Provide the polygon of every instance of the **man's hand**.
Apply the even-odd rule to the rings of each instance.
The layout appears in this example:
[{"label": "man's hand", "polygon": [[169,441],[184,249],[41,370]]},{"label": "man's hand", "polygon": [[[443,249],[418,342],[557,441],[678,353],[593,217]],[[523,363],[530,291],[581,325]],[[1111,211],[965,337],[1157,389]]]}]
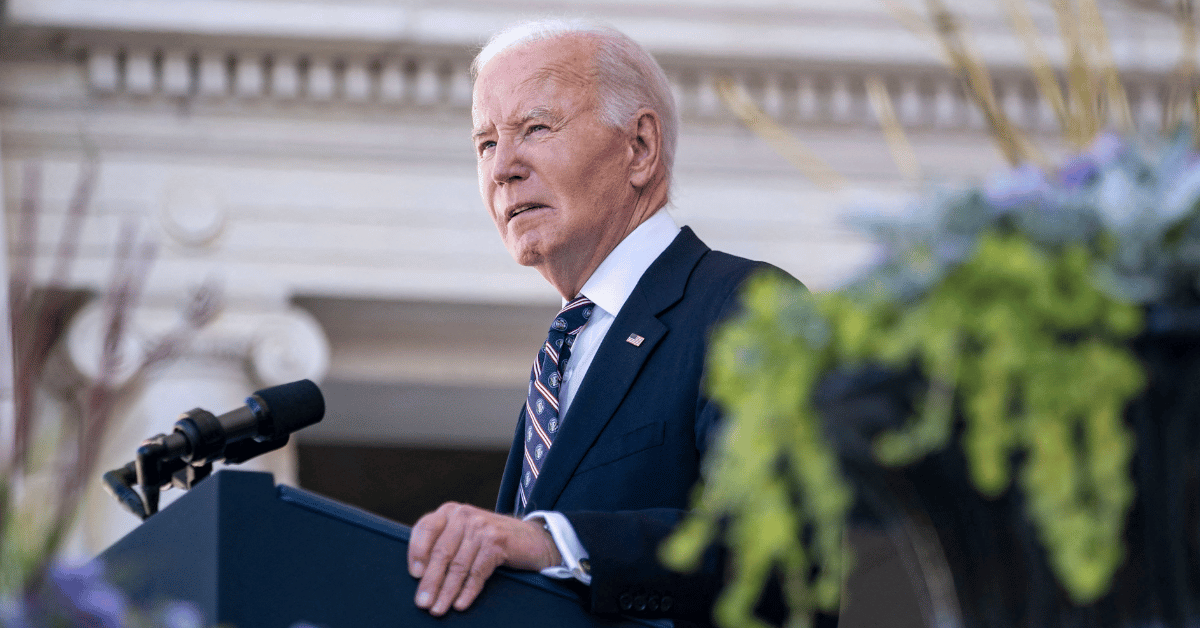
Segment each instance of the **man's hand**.
[{"label": "man's hand", "polygon": [[462,612],[471,605],[494,570],[501,565],[522,570],[539,570],[561,564],[562,559],[549,533],[536,521],[527,522],[469,505],[447,502],[436,510],[423,516],[413,527],[408,552],[408,568],[411,575],[420,579],[415,600],[417,606],[428,610],[433,616],[441,616],[452,606]]}]

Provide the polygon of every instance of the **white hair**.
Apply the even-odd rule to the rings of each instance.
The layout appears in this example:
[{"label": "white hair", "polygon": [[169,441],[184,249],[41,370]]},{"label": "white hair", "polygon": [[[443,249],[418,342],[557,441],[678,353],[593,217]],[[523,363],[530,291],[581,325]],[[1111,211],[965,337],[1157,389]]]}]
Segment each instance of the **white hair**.
[{"label": "white hair", "polygon": [[666,74],[652,56],[638,43],[612,27],[583,20],[547,19],[520,23],[494,35],[474,59],[471,68],[472,78],[476,77],[485,64],[503,51],[526,43],[569,36],[582,36],[594,39],[598,44],[593,67],[600,109],[598,114],[601,121],[611,127],[625,130],[642,107],[655,111],[660,119],[663,163],[667,182],[670,183],[678,137],[679,119],[675,102]]}]

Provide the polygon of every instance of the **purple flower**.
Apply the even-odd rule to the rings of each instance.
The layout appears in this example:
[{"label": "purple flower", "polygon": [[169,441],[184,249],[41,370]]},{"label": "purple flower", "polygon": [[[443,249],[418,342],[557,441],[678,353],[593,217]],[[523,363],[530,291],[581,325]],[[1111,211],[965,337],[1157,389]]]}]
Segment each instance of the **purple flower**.
[{"label": "purple flower", "polygon": [[1070,158],[1059,171],[1059,178],[1064,187],[1069,191],[1074,191],[1093,183],[1100,173],[1100,167],[1090,155],[1082,154]]},{"label": "purple flower", "polygon": [[1033,164],[1026,163],[1014,169],[993,175],[984,186],[984,195],[989,205],[999,211],[1004,212],[1028,205],[1041,205],[1052,196],[1052,187],[1044,172]]},{"label": "purple flower", "polygon": [[32,620],[29,616],[29,612],[25,601],[19,597],[0,597],[0,626],[7,628],[33,628],[34,624]]},{"label": "purple flower", "polygon": [[1109,130],[1099,134],[1085,151],[1068,159],[1059,171],[1059,179],[1068,192],[1093,184],[1104,169],[1114,165],[1130,146],[1118,135]]},{"label": "purple flower", "polygon": [[79,565],[53,564],[48,571],[43,591],[34,604],[32,615],[64,623],[60,625],[108,628],[120,628],[128,624],[128,605],[122,593],[107,581],[103,567],[97,560]]},{"label": "purple flower", "polygon": [[203,616],[196,606],[188,602],[171,602],[160,614],[162,628],[203,628],[204,624]]},{"label": "purple flower", "polygon": [[1099,134],[1088,148],[1085,154],[1089,156],[1097,166],[1103,168],[1113,164],[1129,149],[1129,144],[1118,134],[1111,131],[1106,131]]}]

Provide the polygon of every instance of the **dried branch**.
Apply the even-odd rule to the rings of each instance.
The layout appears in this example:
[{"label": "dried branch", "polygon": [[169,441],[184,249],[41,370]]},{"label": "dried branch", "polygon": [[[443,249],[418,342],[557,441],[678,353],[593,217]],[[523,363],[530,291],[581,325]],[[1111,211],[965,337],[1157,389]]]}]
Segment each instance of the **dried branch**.
[{"label": "dried branch", "polygon": [[[1194,6],[1190,0],[1179,0],[1173,17],[1180,28],[1181,46],[1181,54],[1179,60],[1173,69],[1167,98],[1166,127],[1170,128],[1180,123],[1182,116],[1180,111],[1196,88],[1195,83],[1197,72],[1196,56],[1197,50],[1197,32],[1195,23]],[[1193,120],[1196,126],[1195,133],[1200,133],[1200,115]]]},{"label": "dried branch", "polygon": [[98,169],[95,162],[85,160],[68,207],[62,233],[60,234],[53,267],[49,277],[49,284],[58,287],[66,285],[70,270],[77,256],[86,211],[90,204]]},{"label": "dried branch", "polygon": [[966,85],[968,93],[983,114],[994,142],[1009,163],[1015,165],[1028,160],[1043,161],[1032,145],[1003,112],[996,98],[991,78],[979,54],[973,48],[953,15],[940,0],[927,0],[928,8],[939,41],[952,69]]},{"label": "dried branch", "polygon": [[921,173],[916,154],[904,131],[903,127],[895,114],[890,95],[884,81],[879,76],[870,76],[866,82],[867,94],[880,124],[894,161],[904,177],[912,181],[920,179]]},{"label": "dried branch", "polygon": [[175,327],[163,335],[146,351],[142,368],[148,371],[162,363],[178,356],[182,348],[188,344],[197,331],[211,322],[220,311],[223,298],[220,285],[214,281],[209,281],[194,290],[182,314],[181,319]]},{"label": "dried branch", "polygon": [[1049,59],[1040,43],[1040,35],[1035,25],[1024,0],[1004,0],[1014,30],[1022,40],[1031,70],[1036,80],[1040,94],[1050,105],[1055,114],[1061,128],[1066,129],[1069,123],[1066,103],[1059,80]]},{"label": "dried branch", "polygon": [[1110,114],[1116,117],[1115,123],[1122,132],[1133,132],[1133,119],[1131,109],[1126,92],[1120,78],[1112,47],[1105,24],[1096,0],[1081,0],[1081,16],[1088,33],[1087,40],[1091,42],[1098,59],[1096,63],[1104,89],[1106,110],[1102,120],[1107,120]]},{"label": "dried branch", "polygon": [[[152,241],[139,241],[135,222],[125,222],[117,240],[107,289],[102,293],[105,323],[98,374],[79,396],[74,449],[62,448],[61,436],[51,463],[58,488],[36,505],[48,520],[30,547],[11,547],[20,542],[0,533],[0,553],[20,555],[17,564],[0,564],[0,584],[36,589],[75,518],[83,492],[93,474],[102,439],[113,419],[114,404],[125,386],[133,385],[149,368],[181,353],[180,347],[191,339],[198,328],[212,320],[220,308],[220,291],[211,285],[202,287],[188,304],[178,328],[169,333],[152,351],[151,358],[135,365],[132,377],[118,385],[117,374],[123,370],[122,340],[127,334],[129,316],[138,306],[158,247]],[[96,179],[97,165],[88,161],[82,167],[55,250],[47,289],[34,290],[33,269],[38,240],[37,215],[40,203],[41,171],[36,164],[26,165],[17,240],[20,244],[12,280],[12,326],[14,342],[14,444],[11,458],[0,469],[0,531],[5,531],[22,507],[16,487],[32,472],[32,439],[39,419],[34,399],[71,302],[65,289],[69,272],[78,256],[83,224]]]},{"label": "dried branch", "polygon": [[907,28],[917,36],[936,47],[935,51],[940,60],[947,65],[951,65],[952,61],[946,54],[940,43],[938,34],[925,17],[910,7],[896,0],[882,0],[882,2],[898,23]]},{"label": "dried branch", "polygon": [[749,94],[731,78],[726,77],[718,80],[716,84],[717,91],[727,107],[744,122],[747,126],[770,144],[772,148],[821,188],[831,192],[845,187],[845,179],[804,145],[791,133],[757,106]]},{"label": "dried branch", "polygon": [[18,237],[13,241],[15,247],[10,285],[10,310],[14,315],[24,310],[31,297],[32,289],[33,261],[36,243],[34,239],[38,231],[36,210],[40,202],[41,176],[42,172],[39,163],[26,163],[23,170],[23,184],[17,233]]}]

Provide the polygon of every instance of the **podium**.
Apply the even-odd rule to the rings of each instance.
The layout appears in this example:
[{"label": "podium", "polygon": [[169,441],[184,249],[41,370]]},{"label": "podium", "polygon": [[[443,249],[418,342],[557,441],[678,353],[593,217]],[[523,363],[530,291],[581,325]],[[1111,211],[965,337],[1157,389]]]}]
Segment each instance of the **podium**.
[{"label": "podium", "polygon": [[603,618],[588,613],[578,595],[567,586],[535,573],[500,569],[493,575],[472,607],[461,613],[452,609],[442,618],[433,617],[413,604],[417,581],[408,574],[406,559],[410,528],[298,488],[276,485],[269,473],[223,470],[211,476],[99,555],[112,579],[133,601],[150,604],[171,599],[192,601],[204,616],[205,624],[241,628],[287,628],[301,622],[322,628],[351,628],[449,626],[458,627],[553,626],[563,628],[603,626],[657,626],[662,624],[631,618]]}]

